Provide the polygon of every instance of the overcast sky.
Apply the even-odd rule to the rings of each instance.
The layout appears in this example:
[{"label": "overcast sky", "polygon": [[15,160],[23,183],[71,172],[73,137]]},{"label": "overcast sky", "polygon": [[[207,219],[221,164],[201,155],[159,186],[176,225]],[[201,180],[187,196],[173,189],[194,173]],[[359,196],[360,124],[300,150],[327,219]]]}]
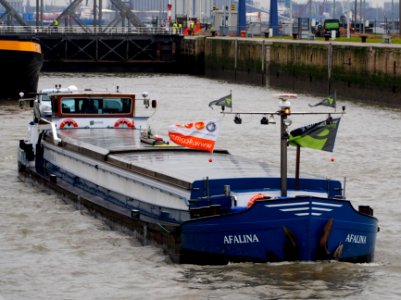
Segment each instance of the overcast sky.
[{"label": "overcast sky", "polygon": [[[375,6],[382,7],[384,2],[389,2],[390,4],[392,0],[362,0],[365,1],[366,1],[367,5],[368,3],[372,6],[377,7]],[[302,3],[306,3],[310,0],[292,0],[295,2]],[[355,3],[355,0],[343,0],[343,2]],[[399,0],[393,0],[395,4],[399,2]],[[327,0],[327,2],[334,1],[332,0]],[[336,0],[336,2],[342,1],[340,0]],[[360,0],[357,0],[359,5],[360,1]],[[271,1],[269,0],[268,0],[269,2]],[[320,1],[322,0],[318,0]]]}]

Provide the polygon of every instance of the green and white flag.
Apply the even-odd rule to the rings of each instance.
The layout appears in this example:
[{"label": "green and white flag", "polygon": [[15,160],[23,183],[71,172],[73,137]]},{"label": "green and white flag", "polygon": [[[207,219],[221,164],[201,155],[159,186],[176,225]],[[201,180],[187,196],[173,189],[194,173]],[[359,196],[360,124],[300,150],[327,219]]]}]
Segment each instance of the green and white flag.
[{"label": "green and white flag", "polygon": [[213,109],[212,105],[221,106],[222,108],[223,111],[225,106],[226,107],[232,108],[232,97],[231,92],[230,94],[219,99],[212,101],[209,103],[209,107],[211,107]]},{"label": "green and white flag", "polygon": [[335,94],[334,96],[330,96],[321,100],[321,101],[313,105],[309,104],[309,107],[314,107],[322,105],[325,106],[336,108],[336,99]]},{"label": "green and white flag", "polygon": [[336,137],[339,124],[341,118],[334,119],[330,117],[327,120],[302,127],[294,130],[290,132],[290,136],[288,141],[290,145],[303,147],[320,150],[331,152],[333,152]]}]

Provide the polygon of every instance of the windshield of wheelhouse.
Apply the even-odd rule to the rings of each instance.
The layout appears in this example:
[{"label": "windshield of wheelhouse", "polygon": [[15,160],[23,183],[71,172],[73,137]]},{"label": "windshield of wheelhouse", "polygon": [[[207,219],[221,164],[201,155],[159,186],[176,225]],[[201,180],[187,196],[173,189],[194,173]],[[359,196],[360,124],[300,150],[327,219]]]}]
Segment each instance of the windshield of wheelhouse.
[{"label": "windshield of wheelhouse", "polygon": [[128,115],[132,113],[132,99],[130,98],[110,97],[106,98],[86,97],[63,97],[61,100],[61,114],[70,114],[79,115],[83,114],[88,115]]}]

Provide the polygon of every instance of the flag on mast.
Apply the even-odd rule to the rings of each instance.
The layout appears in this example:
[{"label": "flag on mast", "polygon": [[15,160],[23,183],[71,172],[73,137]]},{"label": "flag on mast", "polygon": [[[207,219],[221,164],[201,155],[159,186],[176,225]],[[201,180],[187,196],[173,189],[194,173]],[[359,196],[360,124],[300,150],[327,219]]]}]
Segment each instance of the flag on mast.
[{"label": "flag on mast", "polygon": [[225,107],[233,108],[232,107],[232,94],[230,91],[230,94],[219,99],[212,101],[209,103],[209,107],[210,107],[213,109],[212,105],[221,106],[223,111]]},{"label": "flag on mast", "polygon": [[290,132],[290,136],[288,141],[290,145],[303,147],[331,152],[333,152],[336,137],[339,124],[341,118],[334,119],[330,117],[326,120],[321,122],[308,125],[294,130]]},{"label": "flag on mast", "polygon": [[334,93],[334,95],[323,99],[319,102],[313,105],[309,104],[309,107],[314,107],[322,105],[325,106],[336,108],[336,93]]},{"label": "flag on mast", "polygon": [[185,124],[178,124],[170,126],[169,130],[169,134],[170,140],[176,144],[184,146],[189,148],[212,152],[220,130],[221,124],[220,120],[214,121],[210,120],[206,120]]}]

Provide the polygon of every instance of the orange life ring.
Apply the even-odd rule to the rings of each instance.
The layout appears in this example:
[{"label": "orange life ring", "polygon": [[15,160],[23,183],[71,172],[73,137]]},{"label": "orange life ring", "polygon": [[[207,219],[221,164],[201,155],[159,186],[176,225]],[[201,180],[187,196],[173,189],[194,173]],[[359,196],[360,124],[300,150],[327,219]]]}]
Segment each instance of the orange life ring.
[{"label": "orange life ring", "polygon": [[120,119],[119,119],[115,122],[114,127],[119,129],[120,125],[124,124],[125,125],[129,128],[134,128],[134,122],[131,122],[131,121],[127,119],[122,118]]},{"label": "orange life ring", "polygon": [[78,124],[75,120],[71,119],[64,119],[60,124],[60,129],[63,129],[65,127],[72,128],[70,127],[77,128],[78,128]]},{"label": "orange life ring", "polygon": [[256,193],[258,194],[254,194],[250,199],[247,204],[248,207],[252,206],[255,202],[256,201],[262,199],[269,197],[268,196],[262,193]]}]

